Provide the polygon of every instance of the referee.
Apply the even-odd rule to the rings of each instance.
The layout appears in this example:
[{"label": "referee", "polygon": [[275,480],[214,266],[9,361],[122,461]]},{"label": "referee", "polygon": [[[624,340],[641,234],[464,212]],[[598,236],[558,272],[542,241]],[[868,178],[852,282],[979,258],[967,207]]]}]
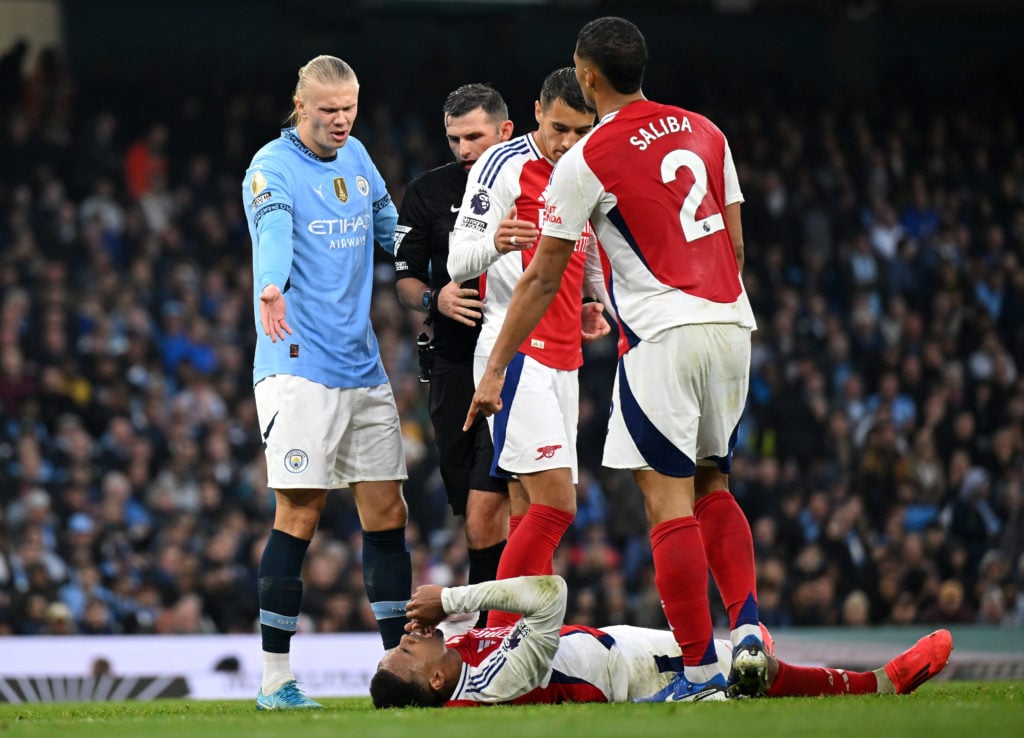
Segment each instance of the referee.
[{"label": "referee", "polygon": [[507,536],[509,512],[506,483],[488,476],[494,450],[485,419],[479,418],[468,433],[461,430],[474,392],[473,357],[482,311],[477,279],[459,285],[451,282],[447,268],[449,238],[464,194],[468,170],[488,147],[511,138],[513,128],[505,101],[495,89],[483,84],[466,84],[450,93],[443,106],[445,132],[455,161],[429,171],[410,182],[403,199],[396,230],[396,278],[399,300],[404,306],[427,314],[426,322],[433,328],[432,350],[424,357],[424,378],[430,377],[429,405],[439,456],[440,471],[453,514],[464,517],[469,560],[469,584],[494,579]]}]

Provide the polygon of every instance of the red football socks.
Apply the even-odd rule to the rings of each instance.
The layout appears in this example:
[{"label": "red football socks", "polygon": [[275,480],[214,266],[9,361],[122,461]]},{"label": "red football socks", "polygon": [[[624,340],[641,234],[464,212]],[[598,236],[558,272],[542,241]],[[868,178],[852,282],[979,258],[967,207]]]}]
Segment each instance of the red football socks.
[{"label": "red football socks", "polygon": [[[502,553],[497,572],[497,580],[520,576],[549,574],[553,572],[552,557],[564,533],[573,522],[574,514],[541,504],[531,504],[526,514],[510,534],[505,549]],[[492,627],[514,623],[521,615],[491,610],[487,626]]]},{"label": "red football socks", "polygon": [[656,582],[665,614],[682,652],[684,666],[696,666],[709,663],[709,653],[712,660],[716,660],[713,639],[713,629],[707,596],[707,574],[708,566],[700,528],[695,517],[685,516],[660,523],[652,528],[651,540]]},{"label": "red football socks", "polygon": [[731,629],[743,624],[754,624],[758,622],[756,603],[756,574],[751,531],[745,516],[735,499],[727,490],[717,490],[698,500],[694,508],[694,514],[699,524],[709,566],[728,613]]},{"label": "red football socks", "polygon": [[766,693],[772,697],[795,696],[805,696],[812,697],[828,695],[861,694],[877,694],[877,677],[874,672],[854,672],[831,668],[800,666],[793,666],[778,660],[778,673]]}]

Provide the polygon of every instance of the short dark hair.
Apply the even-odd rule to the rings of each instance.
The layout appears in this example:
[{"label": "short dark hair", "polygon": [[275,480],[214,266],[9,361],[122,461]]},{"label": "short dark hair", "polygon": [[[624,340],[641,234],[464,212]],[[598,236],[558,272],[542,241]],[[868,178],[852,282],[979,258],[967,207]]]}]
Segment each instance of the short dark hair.
[{"label": "short dark hair", "polygon": [[573,67],[564,67],[550,73],[543,82],[540,94],[540,102],[543,110],[547,110],[555,100],[561,100],[570,107],[579,112],[595,114],[595,110],[586,104]]},{"label": "short dark hair", "polygon": [[450,93],[443,104],[443,112],[445,116],[461,117],[480,107],[492,119],[503,122],[509,119],[508,107],[499,92],[489,85],[478,83],[472,83],[461,86]]},{"label": "short dark hair", "polygon": [[636,25],[622,18],[609,16],[590,21],[579,32],[576,49],[577,56],[594,64],[617,92],[624,94],[636,93],[642,86],[644,71],[649,57],[645,40]]},{"label": "short dark hair", "polygon": [[392,672],[380,668],[374,675],[370,684],[370,694],[375,708],[381,709],[416,706],[421,707],[439,707],[443,705],[444,700],[439,693],[432,690],[426,685],[404,680]]}]

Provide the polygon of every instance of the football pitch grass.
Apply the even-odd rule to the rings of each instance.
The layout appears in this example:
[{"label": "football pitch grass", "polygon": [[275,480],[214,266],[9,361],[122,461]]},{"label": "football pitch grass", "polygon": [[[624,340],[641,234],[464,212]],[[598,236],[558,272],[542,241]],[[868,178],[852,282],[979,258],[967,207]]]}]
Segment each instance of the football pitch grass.
[{"label": "football pitch grass", "polygon": [[373,710],[368,698],[324,699],[325,711],[268,713],[256,712],[253,701],[179,701],[2,705],[0,709],[0,738],[19,736],[80,738],[105,737],[259,738],[263,736],[285,738],[399,737],[422,738],[623,738],[661,736],[744,738],[800,738],[804,736],[853,736],[860,738],[895,736],[938,738],[949,736],[1024,737],[1024,681],[949,681],[925,685],[913,695],[743,700],[723,703],[673,704],[595,704],[446,709]]}]

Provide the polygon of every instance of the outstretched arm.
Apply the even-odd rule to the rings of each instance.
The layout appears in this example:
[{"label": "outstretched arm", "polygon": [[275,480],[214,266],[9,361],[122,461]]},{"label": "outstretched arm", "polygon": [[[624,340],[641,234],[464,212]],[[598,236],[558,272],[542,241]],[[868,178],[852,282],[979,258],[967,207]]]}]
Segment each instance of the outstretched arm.
[{"label": "outstretched arm", "polygon": [[535,256],[517,283],[510,302],[504,322],[495,343],[467,415],[464,430],[469,430],[477,413],[483,413],[486,417],[497,413],[501,408],[500,396],[504,381],[505,370],[520,346],[540,320],[557,293],[567,265],[572,255],[575,242],[545,235],[541,237]]}]

